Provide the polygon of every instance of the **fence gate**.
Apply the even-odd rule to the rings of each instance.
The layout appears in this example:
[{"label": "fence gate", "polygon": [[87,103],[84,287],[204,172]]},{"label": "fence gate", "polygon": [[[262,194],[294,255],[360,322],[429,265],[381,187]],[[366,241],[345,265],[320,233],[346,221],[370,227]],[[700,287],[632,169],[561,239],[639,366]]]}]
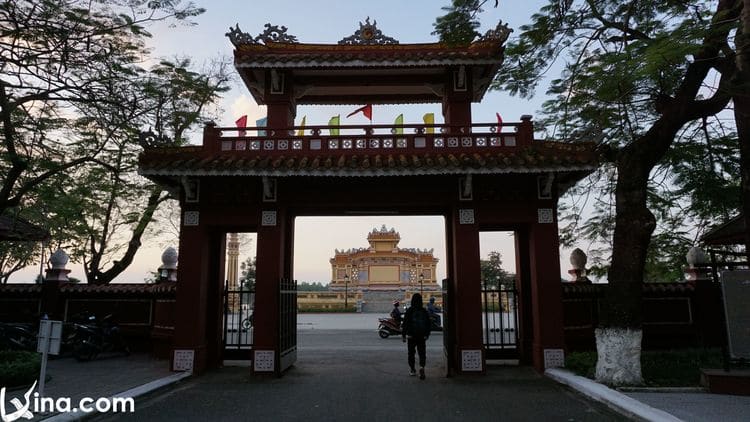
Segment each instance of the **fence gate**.
[{"label": "fence gate", "polygon": [[230,288],[228,281],[225,282],[224,297],[223,342],[224,347],[223,354],[223,359],[228,360],[252,360],[253,335],[253,319],[255,292],[241,285],[239,286]]},{"label": "fence gate", "polygon": [[279,371],[282,372],[287,369],[295,363],[297,358],[297,281],[284,278],[280,281],[279,302],[280,307],[279,330]]},{"label": "fence gate", "polygon": [[486,359],[518,359],[518,333],[517,292],[514,287],[501,286],[490,286],[484,285],[482,291],[483,313],[483,336]]}]

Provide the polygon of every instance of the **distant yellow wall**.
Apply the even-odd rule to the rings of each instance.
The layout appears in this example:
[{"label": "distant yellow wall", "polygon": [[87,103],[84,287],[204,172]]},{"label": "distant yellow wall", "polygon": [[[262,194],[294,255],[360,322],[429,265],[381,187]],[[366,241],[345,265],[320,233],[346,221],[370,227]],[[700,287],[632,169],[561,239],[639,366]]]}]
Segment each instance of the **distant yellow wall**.
[{"label": "distant yellow wall", "polygon": [[394,283],[399,284],[399,266],[369,265],[369,281],[379,283],[377,282]]}]

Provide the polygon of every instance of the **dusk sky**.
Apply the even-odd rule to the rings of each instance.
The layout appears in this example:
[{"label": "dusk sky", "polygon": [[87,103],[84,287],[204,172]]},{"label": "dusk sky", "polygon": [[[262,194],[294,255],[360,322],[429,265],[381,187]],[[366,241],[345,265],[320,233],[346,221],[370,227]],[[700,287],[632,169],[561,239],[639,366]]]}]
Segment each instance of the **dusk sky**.
[{"label": "dusk sky", "polygon": [[[237,24],[244,31],[254,36],[262,32],[266,23],[284,26],[303,43],[336,43],[341,39],[353,34],[368,16],[385,35],[406,43],[435,42],[438,38],[431,34],[435,18],[444,13],[441,9],[450,0],[421,0],[405,2],[401,0],[361,1],[344,2],[337,0],[307,1],[277,0],[270,2],[220,1],[194,1],[208,11],[195,19],[196,26],[178,25],[172,29],[163,24],[149,29],[154,34],[150,42],[155,58],[190,57],[196,68],[215,60],[230,60],[234,48],[224,33]],[[335,250],[367,246],[366,236],[369,231],[384,224],[401,232],[401,247],[435,249],[435,254],[440,260],[438,279],[445,278],[445,245],[443,216],[407,217],[384,216],[380,217],[343,217],[299,218],[295,227],[295,278],[301,281],[330,282],[330,266],[328,262]],[[503,92],[488,92],[481,104],[473,104],[472,110],[474,122],[493,122],[498,111],[506,122],[519,121],[522,114],[535,115],[545,97],[541,89],[532,101],[518,99]],[[236,119],[248,114],[248,126],[265,115],[265,107],[257,106],[237,76],[230,92],[226,93],[216,113],[219,126],[233,126]],[[500,19],[514,29],[517,35],[519,25],[526,23],[543,1],[502,1],[496,9],[491,1],[480,16],[481,33],[494,28]],[[172,243],[172,239],[145,239],[144,246],[137,256],[135,263],[116,281],[121,282],[140,282],[160,265],[160,255],[166,243]],[[421,116],[430,112],[435,113],[435,123],[443,122],[440,104],[417,105],[374,105],[373,110],[373,124],[391,124],[397,115],[403,113],[405,123],[421,123]],[[296,124],[305,116],[308,125],[326,124],[331,117],[340,113],[342,124],[364,124],[368,122],[361,113],[348,119],[344,117],[357,106],[298,106]],[[483,256],[493,250],[501,251],[506,270],[515,271],[511,236],[507,233],[482,235],[481,243]],[[29,281],[39,269],[38,265],[12,278],[13,281]],[[69,265],[73,277],[83,278],[80,265]],[[567,252],[562,251],[562,274],[568,269]],[[254,252],[254,245],[241,252],[245,256]]]}]

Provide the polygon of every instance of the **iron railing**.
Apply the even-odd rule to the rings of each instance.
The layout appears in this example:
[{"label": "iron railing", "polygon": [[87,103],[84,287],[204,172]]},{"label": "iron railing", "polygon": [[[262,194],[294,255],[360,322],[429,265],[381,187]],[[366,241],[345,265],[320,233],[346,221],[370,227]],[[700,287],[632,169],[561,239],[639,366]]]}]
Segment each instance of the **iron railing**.
[{"label": "iron railing", "polygon": [[514,287],[501,286],[497,287],[484,285],[482,289],[483,319],[483,336],[485,352],[487,359],[513,359],[518,358],[518,331],[517,292]]},{"label": "iron railing", "polygon": [[238,360],[241,359],[252,359],[253,335],[254,332],[253,325],[254,300],[255,294],[254,290],[244,288],[242,285],[231,288],[226,280],[223,298],[224,306],[223,333],[224,359]]}]

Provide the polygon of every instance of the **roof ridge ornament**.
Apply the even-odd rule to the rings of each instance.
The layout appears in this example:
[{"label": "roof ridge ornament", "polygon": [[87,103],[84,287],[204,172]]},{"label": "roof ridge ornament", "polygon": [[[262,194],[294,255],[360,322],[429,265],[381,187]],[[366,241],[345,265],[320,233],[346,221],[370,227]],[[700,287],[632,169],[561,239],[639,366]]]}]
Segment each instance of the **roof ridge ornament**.
[{"label": "roof ridge ornament", "polygon": [[246,32],[241,31],[238,23],[234,28],[230,27],[229,32],[225,34],[230,40],[235,47],[244,44],[254,44],[258,45],[265,44],[269,42],[284,43],[299,43],[297,37],[289,34],[287,34],[287,27],[285,26],[271,25],[269,22],[264,25],[265,30],[260,34],[254,38]]},{"label": "roof ridge ornament", "polygon": [[479,41],[493,41],[498,40],[502,45],[508,38],[513,29],[509,28],[507,23],[503,25],[502,20],[499,20],[498,24],[494,30],[488,30],[484,35],[479,38]]},{"label": "roof ridge ornament", "polygon": [[344,38],[337,43],[340,45],[375,45],[398,44],[400,42],[393,38],[383,35],[382,31],[377,28],[377,21],[374,19],[371,25],[369,16],[365,19],[365,23],[359,22],[360,28],[352,35]]}]

